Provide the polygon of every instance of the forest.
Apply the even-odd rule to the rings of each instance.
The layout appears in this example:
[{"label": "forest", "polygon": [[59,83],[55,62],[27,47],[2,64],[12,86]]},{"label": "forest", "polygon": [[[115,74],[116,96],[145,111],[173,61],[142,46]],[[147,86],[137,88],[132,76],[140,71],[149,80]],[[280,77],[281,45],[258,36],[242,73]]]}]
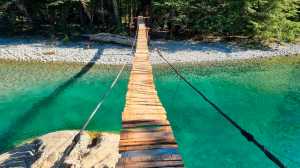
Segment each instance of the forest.
[{"label": "forest", "polygon": [[61,37],[75,37],[83,34],[104,32],[115,33],[123,35],[130,35],[134,31],[135,17],[139,15],[149,16],[148,24],[151,28],[151,33],[160,35],[166,38],[176,39],[177,38],[196,38],[200,39],[207,36],[232,37],[243,37],[256,40],[277,41],[285,41],[290,42],[299,40],[300,28],[300,0],[0,0],[0,31],[2,35],[7,35],[11,36],[28,34],[37,35]]}]

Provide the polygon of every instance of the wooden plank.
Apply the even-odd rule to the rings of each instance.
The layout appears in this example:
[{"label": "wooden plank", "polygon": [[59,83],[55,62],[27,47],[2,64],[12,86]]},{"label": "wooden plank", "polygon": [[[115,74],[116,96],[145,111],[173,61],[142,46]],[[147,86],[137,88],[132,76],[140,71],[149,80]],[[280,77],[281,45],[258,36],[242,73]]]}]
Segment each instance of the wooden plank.
[{"label": "wooden plank", "polygon": [[153,144],[149,145],[142,145],[144,146],[139,145],[123,146],[119,146],[119,152],[131,151],[142,150],[158,149],[165,149],[172,148],[176,148],[178,147],[177,144],[163,144],[155,145],[157,144]]},{"label": "wooden plank", "polygon": [[125,132],[149,132],[164,131],[172,131],[172,128],[168,126],[164,126],[162,127],[154,127],[144,128],[140,128],[124,129],[123,128],[122,133]]},{"label": "wooden plank", "polygon": [[154,123],[155,122],[149,123],[150,122],[146,122],[142,123],[122,123],[122,127],[126,129],[127,128],[143,127],[152,126],[169,126],[169,123],[158,122]]},{"label": "wooden plank", "polygon": [[178,154],[173,154],[169,155],[158,155],[160,156],[147,155],[132,157],[123,157],[121,161],[122,162],[126,163],[131,162],[139,162],[152,161],[156,160],[157,161],[170,160],[168,161],[173,160],[182,160],[181,156]]},{"label": "wooden plank", "polygon": [[157,134],[153,136],[151,136],[151,133],[147,134],[145,133],[141,133],[143,134],[128,134],[126,135],[122,134],[120,138],[122,140],[126,140],[126,139],[131,141],[135,141],[139,139],[140,140],[147,141],[145,140],[149,141],[152,141],[164,139],[173,139],[171,138],[175,139],[172,133],[167,133]]},{"label": "wooden plank", "polygon": [[168,120],[158,120],[147,119],[143,120],[134,120],[126,121],[122,121],[122,124],[126,125],[127,124],[141,124],[156,125],[160,126],[164,125],[168,125],[169,127],[169,123]]},{"label": "wooden plank", "polygon": [[171,139],[160,139],[162,140],[157,139],[153,141],[154,140],[138,140],[134,141],[130,140],[131,141],[125,140],[120,140],[120,146],[135,145],[148,145],[163,144],[163,143],[170,144],[174,144],[176,143],[174,138],[169,138]]},{"label": "wooden plank", "polygon": [[183,163],[180,159],[180,161],[159,161],[151,162],[153,161],[145,162],[139,162],[131,163],[133,162],[129,163],[123,164],[125,168],[152,168],[157,167],[155,168],[160,167],[183,167]]}]

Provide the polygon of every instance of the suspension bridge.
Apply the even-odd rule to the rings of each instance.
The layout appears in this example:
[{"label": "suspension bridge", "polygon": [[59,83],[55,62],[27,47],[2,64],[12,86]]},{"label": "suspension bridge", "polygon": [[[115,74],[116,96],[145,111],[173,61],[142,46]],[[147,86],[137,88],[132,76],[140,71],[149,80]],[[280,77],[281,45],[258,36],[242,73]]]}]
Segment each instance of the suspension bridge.
[{"label": "suspension bridge", "polygon": [[[119,144],[119,152],[121,156],[116,166],[118,168],[124,168],[157,167],[185,167],[182,158],[178,150],[178,146],[164,108],[161,103],[156,91],[153,79],[152,68],[149,57],[148,36],[148,29],[144,22],[144,17],[140,16],[137,19],[137,31],[132,50],[132,54],[134,53],[134,57],[128,85],[125,108],[122,114],[122,127]],[[286,167],[279,158],[269,151],[264,145],[257,141],[255,137],[244,129],[222,110],[219,106],[214,103],[199,90],[178,71],[162,54],[158,48],[156,50],[158,54],[169,66],[176,74],[204,100],[214,108],[216,112],[220,115],[241,133],[243,137],[253,144],[267,156],[267,158],[280,168]],[[81,135],[96,113],[101,107],[104,101],[116,84],[127,63],[124,63],[118,74],[89,117],[64,153],[60,160],[57,161],[56,167],[60,167],[66,158],[73,149],[76,144],[80,141]],[[135,47],[135,53],[133,52]]]},{"label": "suspension bridge", "polygon": [[[135,40],[132,46],[132,55],[134,52],[134,57],[128,85],[125,108],[122,114],[122,127],[119,144],[119,152],[121,156],[116,165],[117,168],[142,168],[178,167],[176,168],[184,167],[183,161],[178,149],[178,146],[164,108],[157,94],[153,79],[152,68],[149,57],[148,36],[148,29],[144,22],[144,17],[140,16],[137,19],[137,31]],[[162,54],[159,49],[156,49],[159,55],[179,77],[212,107],[227,121],[240,132],[242,136],[252,143],[267,156],[267,158],[280,168],[286,167],[279,158],[278,158],[256,139],[252,134],[248,132],[222,110],[219,106],[214,103],[199,90],[178,71]],[[111,85],[103,95],[96,107],[91,113],[89,117],[75,136],[71,138],[72,142],[64,151],[61,157],[55,163],[52,167],[62,167],[65,160],[70,154],[77,144],[80,143],[81,136],[96,113],[101,107],[105,99],[110,93],[116,84],[124,69],[127,64],[125,62]],[[83,72],[78,74],[82,75]],[[68,139],[65,143],[69,142]]]},{"label": "suspension bridge", "polygon": [[[144,22],[144,17],[138,16],[137,25],[138,30],[137,34],[136,49],[129,81],[125,108],[122,114],[122,129],[119,146],[119,152],[121,156],[117,165],[117,168],[159,167],[184,167],[184,166],[181,156],[178,151],[178,147],[172,131],[172,129],[166,115],[166,112],[161,103],[158,96],[153,82],[152,67],[149,59],[148,36],[148,30]],[[267,158],[277,166],[282,168],[286,167],[279,158],[269,151],[264,145],[257,141],[254,135],[244,129],[222,110],[219,106],[214,103],[199,90],[180,73],[162,54],[159,49],[156,49],[159,55],[181,79],[209,104],[226,120],[234,127],[240,131],[241,135],[250,142],[251,142],[267,156]]]},{"label": "suspension bridge", "polygon": [[148,37],[148,30],[143,21],[143,17],[138,17],[138,31],[135,56],[133,61],[126,98],[126,103],[124,111],[122,114],[122,131],[120,137],[119,151],[121,155],[121,157],[117,165],[118,168],[125,167],[184,167],[182,159],[178,151],[176,142],[169,122],[167,119],[166,112],[161,103],[154,85],[152,71],[152,67],[149,60]]}]

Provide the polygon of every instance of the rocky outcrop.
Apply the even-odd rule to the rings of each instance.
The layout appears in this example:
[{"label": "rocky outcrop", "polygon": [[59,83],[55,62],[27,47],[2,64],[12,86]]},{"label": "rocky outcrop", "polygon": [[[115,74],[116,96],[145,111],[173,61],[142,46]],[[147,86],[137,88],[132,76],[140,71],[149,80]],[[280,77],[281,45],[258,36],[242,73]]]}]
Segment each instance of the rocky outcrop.
[{"label": "rocky outcrop", "polygon": [[119,134],[84,132],[79,141],[73,148],[70,154],[63,159],[61,159],[64,154],[66,150],[71,144],[73,139],[77,132],[78,131],[60,131],[58,132],[50,133],[43,136],[37,138],[18,147],[13,150],[6,153],[0,155],[0,168],[13,167],[35,168],[66,167],[77,168],[81,167],[88,168],[108,168],[115,167],[119,157],[118,150],[119,138]]}]

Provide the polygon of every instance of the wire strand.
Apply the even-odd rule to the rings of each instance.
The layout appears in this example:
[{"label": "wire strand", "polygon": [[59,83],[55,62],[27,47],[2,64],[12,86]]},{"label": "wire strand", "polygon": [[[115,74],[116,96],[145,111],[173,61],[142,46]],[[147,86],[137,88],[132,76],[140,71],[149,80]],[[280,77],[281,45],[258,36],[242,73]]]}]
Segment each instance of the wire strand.
[{"label": "wire strand", "polygon": [[[105,99],[111,92],[114,87],[119,79],[124,69],[127,64],[127,62],[124,62],[123,66],[122,67],[118,73],[116,77],[109,88],[108,89],[105,93],[100,100],[100,101],[97,105],[84,124],[79,133],[80,133],[85,130],[88,125],[98,110],[99,110],[103,103]],[[134,47],[136,43],[136,39],[137,35],[136,34],[132,45],[131,51],[131,55],[135,54],[134,53]]]},{"label": "wire strand", "polygon": [[[61,167],[64,160],[71,152],[75,146],[76,144],[80,142],[81,135],[93,118],[99,109],[100,109],[104,102],[107,96],[109,95],[119,79],[125,68],[128,63],[125,61],[122,67],[119,71],[116,77],[107,90],[101,98],[99,102],[91,113],[87,119],[84,123],[79,132],[74,136],[72,141],[70,145],[67,147],[63,153],[63,156],[56,162],[54,166],[57,167]],[[133,41],[131,49],[131,53],[130,55],[134,56],[134,48],[136,45],[137,37],[137,33],[136,33]],[[68,142],[67,140],[66,143]]]},{"label": "wire strand", "polygon": [[189,81],[167,60],[162,54],[158,48],[155,48],[155,49],[160,57],[166,62],[181,79],[188,85],[199,95],[208,103],[222,116],[232,125],[239,130],[242,135],[250,142],[253,142],[269,159],[280,168],[284,168],[286,167],[278,157],[277,157],[268,150],[265,146],[258,142],[252,134],[248,132],[244,129],[238,124],[230,117],[225,113],[221,110],[221,108],[214,103],[199,90]]}]

